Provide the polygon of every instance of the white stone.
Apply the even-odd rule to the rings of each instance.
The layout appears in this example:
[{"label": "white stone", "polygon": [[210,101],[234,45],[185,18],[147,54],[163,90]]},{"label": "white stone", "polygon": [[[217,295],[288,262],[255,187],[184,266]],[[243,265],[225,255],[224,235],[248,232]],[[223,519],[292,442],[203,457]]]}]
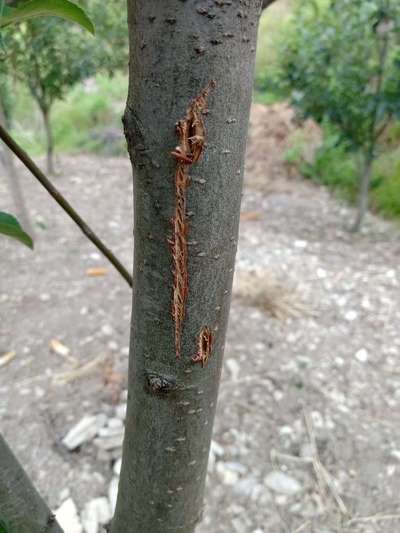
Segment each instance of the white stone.
[{"label": "white stone", "polygon": [[55,512],[56,519],[63,530],[67,533],[82,533],[83,529],[79,519],[76,506],[74,502],[70,497],[62,503],[62,504]]},{"label": "white stone", "polygon": [[122,437],[124,433],[124,428],[122,424],[118,426],[110,426],[101,428],[98,433],[99,437],[104,437],[106,438],[111,437],[118,436]]},{"label": "white stone", "polygon": [[121,428],[123,427],[123,423],[121,419],[119,418],[110,418],[107,424],[109,428]]},{"label": "white stone", "polygon": [[59,495],[59,501],[62,502],[70,497],[70,490],[67,486],[67,488],[62,489]]},{"label": "white stone", "polygon": [[259,490],[260,486],[258,482],[257,478],[249,476],[239,480],[237,484],[234,486],[233,490],[236,495],[246,497],[251,497],[254,491]]},{"label": "white stone", "polygon": [[107,324],[104,324],[101,328],[103,335],[108,336],[112,336],[114,332],[114,331],[111,325]]},{"label": "white stone", "polygon": [[229,357],[226,361],[226,365],[231,375],[231,379],[234,381],[237,381],[239,377],[240,373],[240,366],[236,359],[230,358]]},{"label": "white stone", "polygon": [[302,489],[300,483],[295,479],[279,471],[273,471],[265,477],[264,482],[268,488],[278,493],[290,496],[299,493]]},{"label": "white stone", "polygon": [[99,526],[107,524],[112,518],[111,511],[110,503],[106,497],[100,497],[90,501],[86,504],[82,513],[82,522],[84,529],[86,533],[99,533]]},{"label": "white stone", "polygon": [[390,454],[391,457],[399,461],[400,463],[400,450],[392,450]]},{"label": "white stone", "polygon": [[224,484],[232,486],[236,485],[239,479],[239,474],[235,471],[225,467],[225,464],[222,462],[218,462],[216,465],[216,470]]},{"label": "white stone", "polygon": [[212,440],[211,445],[211,453],[217,457],[223,457],[223,456],[225,452],[224,448],[219,444],[216,441]]},{"label": "white stone", "polygon": [[118,485],[119,481],[117,477],[114,477],[111,481],[109,486],[108,493],[108,497],[110,504],[111,510],[111,514],[114,515],[117,500],[118,490]]},{"label": "white stone", "polygon": [[369,358],[368,352],[366,349],[362,348],[355,353],[355,357],[359,362],[364,363],[368,361],[368,356]]},{"label": "white stone", "polygon": [[122,433],[114,435],[98,437],[93,440],[94,444],[99,448],[106,451],[115,449],[116,448],[122,447],[123,441],[123,433]]},{"label": "white stone", "polygon": [[105,424],[107,420],[106,415],[102,414],[92,416],[84,416],[76,425],[71,428],[63,439],[62,442],[68,450],[74,450],[82,444],[94,438]]},{"label": "white stone", "polygon": [[122,461],[122,459],[120,458],[114,463],[113,467],[113,471],[116,476],[119,476],[121,471]]},{"label": "white stone", "polygon": [[126,416],[127,405],[124,402],[123,404],[119,404],[115,409],[115,411],[116,417],[117,417],[122,420],[125,420]]},{"label": "white stone", "polygon": [[345,313],[345,319],[350,322],[351,322],[357,319],[358,315],[356,311],[354,310],[350,310]]}]

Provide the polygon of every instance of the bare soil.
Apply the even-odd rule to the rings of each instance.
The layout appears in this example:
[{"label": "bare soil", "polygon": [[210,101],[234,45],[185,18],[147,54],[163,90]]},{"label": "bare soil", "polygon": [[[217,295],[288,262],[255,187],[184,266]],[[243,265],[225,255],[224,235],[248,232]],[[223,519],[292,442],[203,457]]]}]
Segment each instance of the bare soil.
[{"label": "bare soil", "polygon": [[[355,213],[325,190],[298,179],[288,179],[282,164],[272,177],[268,172],[269,158],[263,155],[267,188],[259,187],[263,169],[250,159],[244,196],[236,279],[209,473],[204,519],[199,533],[327,533],[331,532],[384,533],[400,532],[400,293],[400,229],[395,225],[369,215],[361,235],[353,236],[345,230]],[[62,436],[85,414],[105,413],[113,417],[115,406],[123,398],[128,354],[131,295],[128,287],[40,187],[20,169],[36,233],[34,253],[10,241],[1,241],[0,330],[0,355],[15,351],[15,356],[0,369],[0,429],[53,509],[59,506],[67,488],[80,509],[93,497],[105,495],[112,476],[112,464],[121,451],[101,452],[90,442],[70,454],[61,444]],[[103,159],[83,155],[62,157],[55,183],[130,269],[132,265],[132,186],[128,159]],[[266,151],[260,133],[250,140],[249,158]],[[6,183],[0,182],[1,208],[13,210]],[[63,357],[49,347],[56,339],[71,350]]]}]

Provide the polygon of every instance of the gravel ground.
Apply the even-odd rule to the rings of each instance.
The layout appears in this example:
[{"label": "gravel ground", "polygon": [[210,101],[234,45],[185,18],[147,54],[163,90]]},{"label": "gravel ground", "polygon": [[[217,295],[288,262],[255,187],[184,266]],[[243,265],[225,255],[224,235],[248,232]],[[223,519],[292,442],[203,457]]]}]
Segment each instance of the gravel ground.
[{"label": "gravel ground", "polygon": [[[352,236],[344,229],[355,213],[322,189],[300,181],[280,180],[276,187],[245,189],[237,269],[223,376],[211,455],[204,519],[198,533],[393,532],[400,531],[400,339],[398,332],[400,316],[400,229],[394,225],[370,216],[361,235]],[[106,450],[99,439],[90,440],[71,453],[60,443],[66,432],[84,416],[105,413],[107,430],[120,427],[123,409],[130,312],[130,290],[40,188],[22,172],[36,234],[36,252],[2,240],[0,355],[14,351],[16,356],[0,369],[0,429],[54,510],[73,499],[84,523],[92,499],[108,495],[118,473],[119,446]],[[131,269],[132,225],[131,180],[128,160],[63,156],[56,184]],[[2,208],[13,208],[5,184],[0,182]],[[106,268],[105,275],[93,277],[93,269]],[[79,532],[80,522],[65,533]]]}]

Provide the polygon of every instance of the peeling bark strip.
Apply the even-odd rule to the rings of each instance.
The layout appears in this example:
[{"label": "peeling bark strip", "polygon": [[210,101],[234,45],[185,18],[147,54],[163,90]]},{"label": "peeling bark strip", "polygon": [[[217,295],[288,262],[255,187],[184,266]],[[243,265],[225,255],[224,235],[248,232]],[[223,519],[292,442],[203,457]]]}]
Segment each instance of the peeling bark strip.
[{"label": "peeling bark strip", "polygon": [[200,362],[203,368],[206,367],[211,356],[213,337],[212,333],[209,327],[204,326],[200,332],[198,339],[198,351],[196,355],[192,357],[192,362],[195,363]]},{"label": "peeling bark strip", "polygon": [[186,312],[186,304],[188,292],[188,272],[187,268],[188,258],[188,246],[187,242],[188,228],[186,209],[186,193],[190,184],[189,167],[200,160],[204,149],[205,137],[205,129],[203,115],[207,108],[207,98],[211,89],[215,88],[215,82],[211,81],[208,85],[192,103],[188,109],[185,118],[176,123],[176,129],[180,143],[171,154],[177,160],[177,167],[175,177],[175,212],[171,222],[173,233],[172,238],[168,239],[171,248],[173,264],[173,282],[172,315],[175,327],[175,349],[177,358],[181,358],[181,341],[183,324]]}]

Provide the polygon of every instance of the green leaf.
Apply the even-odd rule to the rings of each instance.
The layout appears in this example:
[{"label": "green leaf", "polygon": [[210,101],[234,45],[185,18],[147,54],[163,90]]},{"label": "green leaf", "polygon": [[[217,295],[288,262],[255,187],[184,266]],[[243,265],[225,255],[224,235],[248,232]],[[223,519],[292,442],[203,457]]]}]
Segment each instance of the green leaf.
[{"label": "green leaf", "polygon": [[9,532],[6,526],[2,520],[0,520],[0,533],[9,533]]},{"label": "green leaf", "polygon": [[41,16],[58,16],[81,26],[93,34],[95,32],[93,24],[83,9],[72,2],[68,0],[32,0],[16,8],[5,8],[2,16],[0,20],[0,28],[11,24],[18,23],[31,18]]},{"label": "green leaf", "polygon": [[27,246],[33,250],[33,243],[32,239],[22,228],[17,219],[13,216],[4,212],[0,212],[0,234],[6,235],[19,241]]}]

